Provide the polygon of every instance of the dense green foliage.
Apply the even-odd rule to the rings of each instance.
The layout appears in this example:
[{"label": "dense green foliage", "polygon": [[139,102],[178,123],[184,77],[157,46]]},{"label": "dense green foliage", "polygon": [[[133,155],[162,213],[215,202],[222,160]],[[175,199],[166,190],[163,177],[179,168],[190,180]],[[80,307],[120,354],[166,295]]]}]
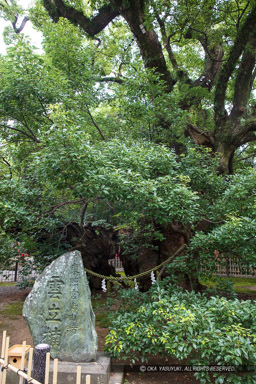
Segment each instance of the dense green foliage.
[{"label": "dense green foliage", "polygon": [[209,376],[214,376],[214,383],[255,383],[255,376],[250,371],[243,375],[239,374],[239,368],[249,369],[255,366],[256,356],[255,345],[256,341],[255,304],[250,301],[229,300],[225,298],[213,297],[209,298],[200,294],[184,292],[165,282],[153,285],[150,291],[144,294],[134,290],[119,293],[119,315],[115,317],[106,340],[106,349],[112,357],[117,358],[130,359],[133,364],[138,360],[147,361],[149,355],[157,355],[170,356],[184,362],[185,365],[204,366],[219,365],[223,367],[232,366],[235,371],[225,374],[221,372],[210,373],[202,371],[194,374],[202,384],[212,382]]},{"label": "dense green foliage", "polygon": [[[123,143],[117,140],[92,144],[88,141],[82,141],[80,132],[75,130],[68,132],[56,129],[41,138],[43,148],[31,158],[26,167],[26,177],[10,179],[8,172],[1,184],[1,216],[4,220],[2,226],[7,232],[18,226],[24,230],[21,234],[28,247],[36,247],[36,239],[41,230],[45,228],[50,232],[68,220],[80,221],[79,213],[84,204],[89,203],[105,202],[110,209],[109,222],[127,228],[132,228],[136,231],[142,228],[150,235],[158,236],[154,230],[153,221],[164,227],[171,222],[178,222],[193,234],[190,247],[192,253],[196,250],[200,250],[202,259],[214,265],[215,260],[213,256],[216,249],[223,253],[248,264],[254,264],[255,244],[252,240],[255,235],[255,199],[253,195],[256,180],[254,171],[240,171],[236,176],[225,179],[216,172],[216,161],[210,158],[208,151],[200,152],[192,147],[179,157],[166,147],[144,142]],[[210,227],[206,233],[198,231],[196,226],[204,218],[210,223]],[[198,161],[202,165],[198,170]],[[231,199],[235,192],[237,197]]]}]

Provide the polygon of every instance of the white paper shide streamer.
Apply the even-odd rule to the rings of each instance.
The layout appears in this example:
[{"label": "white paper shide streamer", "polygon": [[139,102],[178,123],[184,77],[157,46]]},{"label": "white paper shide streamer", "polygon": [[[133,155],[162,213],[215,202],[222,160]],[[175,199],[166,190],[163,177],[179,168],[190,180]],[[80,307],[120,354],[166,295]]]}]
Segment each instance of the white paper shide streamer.
[{"label": "white paper shide streamer", "polygon": [[107,292],[106,280],[104,279],[103,278],[101,285],[103,292]]},{"label": "white paper shide streamer", "polygon": [[154,271],[152,271],[151,274],[151,279],[152,285],[156,283],[156,281]]}]

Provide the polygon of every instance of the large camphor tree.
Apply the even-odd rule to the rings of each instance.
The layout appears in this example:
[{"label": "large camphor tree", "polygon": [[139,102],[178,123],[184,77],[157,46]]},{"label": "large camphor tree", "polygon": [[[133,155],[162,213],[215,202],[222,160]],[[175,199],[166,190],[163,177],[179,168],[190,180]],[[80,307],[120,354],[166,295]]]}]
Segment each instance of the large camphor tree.
[{"label": "large camphor tree", "polygon": [[[212,93],[213,114],[211,115],[213,130],[205,130],[204,124],[194,125],[188,121],[184,131],[198,143],[208,146],[220,154],[220,170],[224,173],[232,173],[232,162],[235,151],[243,145],[255,141],[255,112],[252,107],[248,105],[256,73],[255,66],[256,32],[255,24],[256,16],[256,8],[253,1],[227,2],[209,1],[183,1],[179,2],[171,1],[115,1],[91,2],[94,12],[89,18],[86,11],[86,3],[81,2],[74,6],[72,2],[67,2],[60,0],[44,0],[43,4],[52,19],[56,22],[61,18],[65,18],[82,29],[88,36],[95,37],[118,18],[125,21],[135,40],[145,67],[158,74],[163,83],[166,94],[172,93],[175,87],[185,87],[184,95],[179,106],[185,110],[195,109],[204,116],[207,110],[202,104],[206,94]],[[196,68],[192,76],[183,64],[182,56],[176,57],[176,51],[178,47],[182,47],[184,61],[188,60],[191,49],[197,50],[204,57],[200,64],[200,68]],[[164,129],[171,129],[169,121],[164,119],[160,123]],[[192,57],[190,66],[194,65]]]},{"label": "large camphor tree", "polygon": [[[6,254],[5,247],[19,237],[34,254],[53,254],[52,249],[77,248],[83,252],[85,265],[109,274],[106,259],[116,253],[115,245],[121,241],[122,256],[126,272],[131,274],[151,268],[170,256],[184,243],[188,245],[188,251],[174,260],[172,270],[185,274],[190,287],[196,288],[200,264],[205,263],[214,270],[215,262],[224,254],[248,265],[254,265],[255,245],[255,177],[254,158],[256,121],[255,102],[256,7],[254,1],[149,1],[141,0],[83,1],[43,0],[35,3],[28,15],[14,2],[0,2],[2,15],[13,24],[5,34],[10,47],[0,60],[1,163],[2,175],[1,227],[3,242],[2,253]],[[28,19],[43,33],[43,54],[36,53],[21,32]],[[88,244],[98,244],[104,239],[88,264]],[[109,224],[119,229],[119,241],[111,228],[106,228]],[[23,17],[19,28],[17,22],[19,14]],[[50,250],[46,248],[46,240],[50,241]],[[105,259],[99,258],[104,248]],[[147,281],[141,284],[147,289]]]}]

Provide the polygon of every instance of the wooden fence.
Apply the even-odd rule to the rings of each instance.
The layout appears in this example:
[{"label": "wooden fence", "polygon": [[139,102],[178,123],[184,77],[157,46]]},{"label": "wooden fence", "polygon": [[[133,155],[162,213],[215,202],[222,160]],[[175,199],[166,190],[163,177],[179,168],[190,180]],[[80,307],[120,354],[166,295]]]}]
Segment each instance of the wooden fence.
[{"label": "wooden fence", "polygon": [[112,266],[117,270],[123,270],[123,266],[121,260],[119,258],[115,258],[113,259],[108,259],[108,264]]},{"label": "wooden fence", "polygon": [[[17,368],[8,362],[9,358],[8,354],[10,338],[6,336],[6,331],[4,331],[3,334],[1,353],[0,362],[0,384],[6,384],[7,376],[9,370],[15,372],[19,377],[19,384],[23,384],[25,379],[27,383],[38,384],[49,384],[50,370],[50,353],[46,354],[45,379],[44,383],[41,383],[31,377],[32,372],[33,356],[34,349],[30,348],[29,352],[29,356],[27,372],[26,374],[25,369],[25,361],[26,347],[26,343],[24,340],[22,347],[21,361],[20,368]],[[58,359],[54,359],[52,384],[57,384],[58,374]],[[81,366],[77,366],[76,383],[73,384],[81,384]],[[85,384],[91,384],[91,376],[86,374],[86,380]]]},{"label": "wooden fence", "polygon": [[[219,276],[234,277],[255,278],[256,278],[256,268],[249,267],[248,265],[244,264],[239,264],[233,260],[229,259],[223,259],[221,263],[217,263],[216,266],[216,271],[212,274]],[[208,269],[207,268],[202,266],[200,270],[207,273]]]},{"label": "wooden fence", "polygon": [[[224,276],[237,277],[241,277],[256,278],[256,268],[249,267],[245,264],[240,264],[240,265],[234,261],[230,259],[224,259],[221,263],[217,263],[215,275]],[[108,261],[109,265],[113,266],[117,271],[123,270],[123,266],[122,263],[119,258],[115,258],[113,259],[109,259]],[[201,270],[207,272],[207,266],[205,269],[202,265]]]}]

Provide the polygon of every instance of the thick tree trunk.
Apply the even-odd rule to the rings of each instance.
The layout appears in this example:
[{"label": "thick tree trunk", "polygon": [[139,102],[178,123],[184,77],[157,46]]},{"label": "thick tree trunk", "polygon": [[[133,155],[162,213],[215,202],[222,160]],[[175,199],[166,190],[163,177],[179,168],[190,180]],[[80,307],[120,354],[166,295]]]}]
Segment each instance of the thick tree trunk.
[{"label": "thick tree trunk", "polygon": [[233,172],[233,159],[234,153],[236,148],[232,146],[225,146],[225,144],[223,143],[219,143],[216,149],[216,152],[218,152],[220,157],[219,163],[219,167],[218,169],[221,174],[232,174]]},{"label": "thick tree trunk", "polygon": [[[66,227],[66,239],[73,247],[81,252],[84,265],[87,269],[91,270],[105,276],[115,275],[115,269],[108,264],[108,259],[114,258],[117,250],[118,235],[113,228],[108,229],[104,227],[92,227],[89,223],[82,227],[76,223],[72,223]],[[88,274],[89,278],[90,287],[94,289],[101,289],[101,285],[102,279]]]},{"label": "thick tree trunk", "polygon": [[216,127],[214,134],[214,152],[219,155],[219,172],[222,174],[233,174],[233,160],[234,154],[237,148],[244,144],[245,136],[247,141],[249,138],[248,134],[249,132],[249,127],[243,126],[239,118],[233,119],[235,118],[231,115],[225,118],[221,121],[221,125],[217,120]]},{"label": "thick tree trunk", "polygon": [[[148,30],[144,25],[145,21],[144,12],[143,8],[138,4],[134,8],[133,4],[129,9],[121,11],[121,14],[127,22],[130,28],[136,39],[145,67],[154,71],[158,73],[165,82],[166,91],[171,92],[174,82],[168,69],[161,45],[157,35],[153,28]],[[136,1],[133,3],[137,3]]]},{"label": "thick tree trunk", "polygon": [[[177,230],[174,229],[172,224],[171,224],[164,228],[163,229],[163,234],[165,239],[160,245],[160,262],[164,261],[173,254],[179,249],[181,245],[188,242],[188,238],[184,232],[184,234],[180,233],[183,231],[177,229]],[[190,270],[189,273],[185,272],[175,269],[174,273],[178,281],[178,285],[182,287],[183,289],[188,290],[202,291],[202,286],[199,281],[197,275],[197,270]],[[178,257],[182,256],[186,257],[186,250]],[[162,277],[167,276],[167,272],[163,272]]]},{"label": "thick tree trunk", "polygon": [[[187,238],[186,234],[182,234],[181,231],[173,229],[173,225],[171,224],[161,230],[165,238],[162,242],[157,244],[156,243],[152,244],[159,247],[157,249],[142,247],[141,248],[137,255],[121,254],[121,259],[126,275],[132,276],[149,270],[160,264],[174,254],[181,246],[187,242]],[[189,273],[185,273],[175,268],[174,274],[175,278],[173,279],[176,281],[178,276],[178,284],[184,289],[189,290],[194,289],[192,290],[202,291],[202,286],[197,277],[196,270]],[[152,281],[151,283],[150,273],[141,278],[138,279],[139,286],[142,291],[146,291],[151,287]],[[164,268],[161,272],[161,278],[171,275]],[[184,253],[178,256],[186,256],[186,250]],[[160,272],[159,268],[158,272]]]},{"label": "thick tree trunk", "polygon": [[[142,247],[138,255],[130,254],[121,254],[120,258],[122,262],[124,270],[127,276],[133,276],[149,270],[155,267],[159,264],[159,252],[151,248]],[[146,291],[151,287],[151,281],[150,274],[147,274],[146,276],[138,279],[137,282],[139,286],[139,290]]]}]

